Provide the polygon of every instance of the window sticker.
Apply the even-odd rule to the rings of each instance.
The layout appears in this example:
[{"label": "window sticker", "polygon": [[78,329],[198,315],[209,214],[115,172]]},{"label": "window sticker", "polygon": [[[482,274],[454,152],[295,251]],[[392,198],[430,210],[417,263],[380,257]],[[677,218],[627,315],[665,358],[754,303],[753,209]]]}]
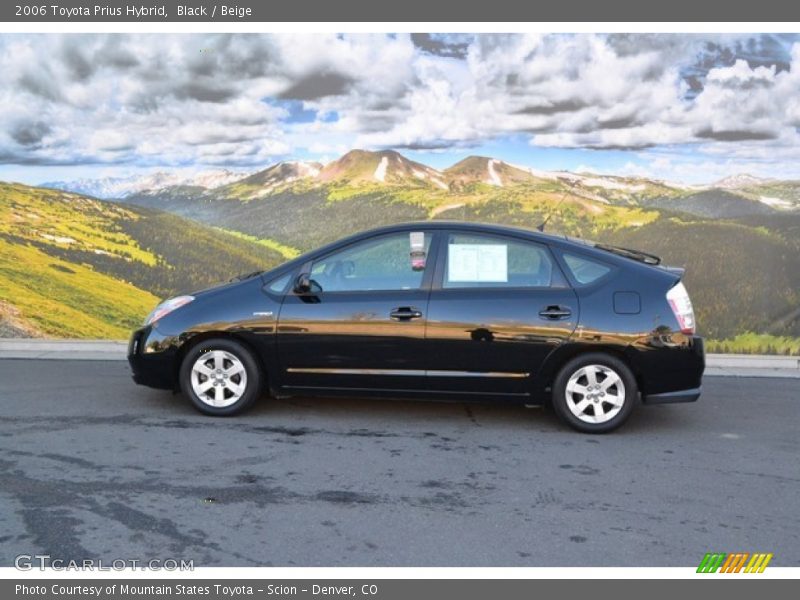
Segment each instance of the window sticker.
[{"label": "window sticker", "polygon": [[412,251],[420,251],[424,250],[425,240],[424,236],[424,232],[410,232],[409,236],[410,238],[410,246]]},{"label": "window sticker", "polygon": [[508,282],[507,245],[503,244],[450,244],[448,255],[448,282]]},{"label": "window sticker", "polygon": [[410,232],[410,253],[412,270],[417,271],[425,270],[426,260],[426,254],[424,250],[425,244],[425,239],[424,232]]}]

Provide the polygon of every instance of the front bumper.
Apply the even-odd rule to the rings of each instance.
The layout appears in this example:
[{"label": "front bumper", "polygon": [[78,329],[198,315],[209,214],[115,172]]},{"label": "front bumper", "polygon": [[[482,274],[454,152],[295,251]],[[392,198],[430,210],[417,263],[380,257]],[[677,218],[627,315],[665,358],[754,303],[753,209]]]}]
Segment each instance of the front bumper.
[{"label": "front bumper", "polygon": [[172,347],[160,349],[157,342],[161,337],[151,325],[133,332],[128,347],[128,361],[131,367],[133,380],[137,384],[159,389],[177,389],[177,374],[178,362],[177,351]]}]

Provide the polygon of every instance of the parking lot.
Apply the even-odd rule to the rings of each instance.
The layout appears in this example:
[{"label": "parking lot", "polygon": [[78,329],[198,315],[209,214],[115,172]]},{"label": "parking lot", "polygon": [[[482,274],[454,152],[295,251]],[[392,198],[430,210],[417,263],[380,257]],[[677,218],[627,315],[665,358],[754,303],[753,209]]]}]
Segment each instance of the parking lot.
[{"label": "parking lot", "polygon": [[134,386],[125,362],[0,360],[0,566],[11,566],[17,554],[45,553],[62,559],[193,559],[196,566],[695,566],[707,551],[774,552],[773,565],[800,566],[800,435],[800,380],[708,377],[699,403],[640,408],[620,431],[606,436],[580,435],[561,425],[550,411],[506,405],[321,399],[265,400],[241,418],[215,419],[198,415],[180,396]]}]

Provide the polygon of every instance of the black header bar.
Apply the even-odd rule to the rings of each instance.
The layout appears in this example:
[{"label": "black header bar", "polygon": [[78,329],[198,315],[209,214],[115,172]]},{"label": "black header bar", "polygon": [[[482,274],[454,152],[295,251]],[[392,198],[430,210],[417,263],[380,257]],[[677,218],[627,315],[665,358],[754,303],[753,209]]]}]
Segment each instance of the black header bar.
[{"label": "black header bar", "polygon": [[642,0],[569,0],[565,2],[549,0],[493,0],[489,2],[456,2],[452,0],[404,0],[400,2],[382,2],[378,0],[304,0],[293,2],[282,0],[139,0],[4,0],[0,5],[1,22],[378,22],[676,22],[692,22],[715,23],[724,22],[753,23],[755,32],[758,22],[800,22],[800,3],[774,0],[716,2],[692,0],[672,0],[668,2],[646,2]]}]

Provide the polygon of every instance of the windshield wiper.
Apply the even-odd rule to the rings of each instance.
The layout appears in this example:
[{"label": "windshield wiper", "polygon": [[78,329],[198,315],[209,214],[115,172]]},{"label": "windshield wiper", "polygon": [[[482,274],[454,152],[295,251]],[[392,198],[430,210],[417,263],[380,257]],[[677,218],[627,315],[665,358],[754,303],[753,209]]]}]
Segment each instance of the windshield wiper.
[{"label": "windshield wiper", "polygon": [[253,278],[262,274],[264,272],[260,270],[236,276],[229,280],[232,282],[237,281],[242,281]]}]

